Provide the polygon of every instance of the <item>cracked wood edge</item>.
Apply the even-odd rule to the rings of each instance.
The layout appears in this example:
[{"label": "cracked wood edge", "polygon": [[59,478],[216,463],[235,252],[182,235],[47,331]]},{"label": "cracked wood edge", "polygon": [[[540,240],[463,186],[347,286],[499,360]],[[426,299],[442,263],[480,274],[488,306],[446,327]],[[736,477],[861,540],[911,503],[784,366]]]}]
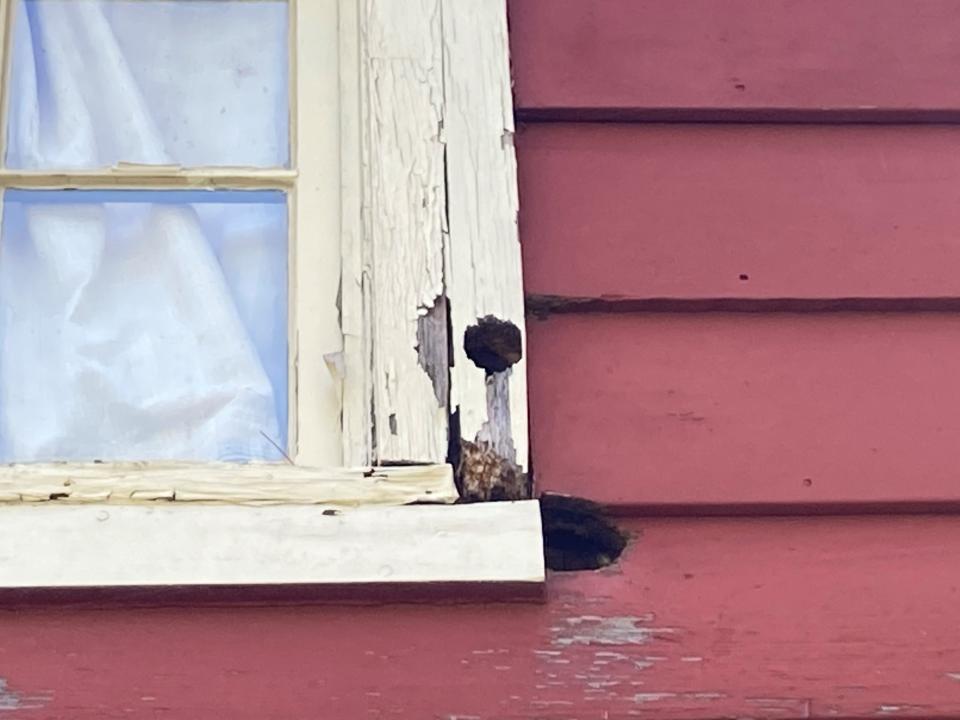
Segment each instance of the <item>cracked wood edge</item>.
[{"label": "cracked wood edge", "polygon": [[352,140],[358,147],[344,149],[346,159],[360,154],[360,170],[350,168],[346,180],[355,186],[347,195],[359,194],[359,226],[347,239],[343,302],[345,344],[345,394],[344,443],[347,462],[374,461],[444,462],[447,448],[447,407],[437,402],[432,380],[418,363],[417,340],[418,321],[444,296],[443,257],[444,209],[444,147],[440,136],[443,112],[440,25],[440,0],[359,0],[356,24],[359,131]]},{"label": "cracked wood edge", "polygon": [[327,469],[285,465],[211,463],[207,464],[165,462],[157,463],[128,462],[124,463],[60,463],[11,465],[0,467],[0,506],[37,503],[58,507],[79,503],[156,504],[160,502],[253,505],[280,504],[304,504],[340,507],[367,505],[402,505],[425,502],[451,504],[458,498],[450,466],[443,465],[379,468]]},{"label": "cracked wood edge", "polygon": [[505,3],[501,0],[419,0],[401,5],[390,0],[341,0],[341,53],[343,98],[344,257],[342,315],[344,338],[344,452],[347,463],[442,462],[447,458],[451,412],[459,411],[463,440],[493,443],[507,437],[521,469],[527,465],[527,424],[525,370],[522,360],[496,382],[467,358],[462,345],[465,328],[489,314],[524,328],[520,250],[517,238],[517,200]]},{"label": "cracked wood edge", "polygon": [[[537,501],[480,505],[388,507],[347,509],[333,514],[315,506],[282,505],[269,507],[141,505],[55,507],[50,504],[0,506],[0,588],[79,588],[106,587],[406,583],[543,583],[544,575],[540,518]],[[489,527],[497,527],[496,541],[491,542]]]},{"label": "cracked wood edge", "polygon": [[527,412],[526,367],[523,358],[505,371],[488,377],[465,356],[463,337],[467,328],[488,315],[515,324],[525,338],[521,253],[517,225],[518,199],[506,8],[504,0],[445,0],[443,22],[446,114],[444,126],[447,152],[449,234],[447,292],[450,301],[453,354],[451,407],[459,410],[460,429],[463,440],[487,443],[497,448],[522,469],[527,468]]}]

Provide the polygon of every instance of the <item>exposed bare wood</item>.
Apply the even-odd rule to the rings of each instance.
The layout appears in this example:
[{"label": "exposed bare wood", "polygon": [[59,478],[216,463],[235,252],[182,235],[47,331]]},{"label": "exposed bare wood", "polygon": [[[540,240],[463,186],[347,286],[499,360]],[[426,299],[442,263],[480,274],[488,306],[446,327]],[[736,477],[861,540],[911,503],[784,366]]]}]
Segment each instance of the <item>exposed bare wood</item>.
[{"label": "exposed bare wood", "polygon": [[[356,63],[359,111],[348,105],[342,118],[363,117],[358,137],[344,137],[344,147],[361,146],[361,168],[345,167],[346,186],[354,188],[360,199],[345,197],[345,217],[354,218],[345,249],[343,311],[346,374],[345,449],[348,460],[437,462],[447,457],[449,414],[458,410],[464,438],[477,443],[489,418],[487,372],[469,361],[462,346],[465,329],[487,314],[514,324],[523,335],[522,285],[516,223],[517,203],[506,35],[506,10],[503,1],[419,0],[414,8],[384,0],[363,0],[358,19],[342,14],[341,21],[362,26],[359,45],[344,44],[340,59]],[[517,454],[509,459],[522,474],[527,464],[525,368],[522,359],[508,371],[508,384],[495,386],[510,391],[497,405],[508,411],[496,419],[508,426],[494,434],[508,436]],[[440,326],[446,314],[452,323],[452,332]]]},{"label": "exposed bare wood", "polygon": [[0,467],[0,504],[39,502],[57,505],[77,503],[153,503],[160,501],[230,504],[310,504],[334,506],[382,505],[401,505],[419,502],[450,503],[458,499],[451,468],[445,465],[380,468],[328,469],[286,465],[248,464],[163,463],[68,463],[10,465]]},{"label": "exposed bare wood", "polygon": [[[459,411],[460,437],[499,457],[505,475],[522,476],[527,466],[527,443],[526,366],[522,356],[525,333],[521,259],[517,223],[518,204],[506,9],[504,0],[445,0],[443,18],[445,118],[449,226],[447,292],[450,302],[453,354],[451,408]],[[487,373],[468,358],[465,348],[465,332],[487,317],[513,325],[519,333],[519,356]]]},{"label": "exposed bare wood", "polygon": [[[428,506],[348,509],[335,513],[313,506],[235,507],[157,506],[74,506],[24,505],[0,507],[0,588],[17,588],[220,585],[246,585],[463,582],[480,583],[543,583],[544,575],[540,513],[536,501],[445,507]],[[490,537],[490,527],[498,528],[495,537]]]}]

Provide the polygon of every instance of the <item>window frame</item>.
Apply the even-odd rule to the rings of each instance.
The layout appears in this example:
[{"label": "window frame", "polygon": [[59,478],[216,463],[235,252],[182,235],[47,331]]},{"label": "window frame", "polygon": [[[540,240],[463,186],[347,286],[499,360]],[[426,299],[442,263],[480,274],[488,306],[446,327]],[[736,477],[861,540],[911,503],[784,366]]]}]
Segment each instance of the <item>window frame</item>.
[{"label": "window frame", "polygon": [[[53,463],[0,466],[0,528],[13,528],[32,503],[53,503],[65,509],[118,502],[148,514],[155,503],[251,506],[280,518],[305,504],[316,509],[318,517],[370,516],[377,508],[412,504],[405,512],[423,514],[426,528],[434,522],[422,502],[452,504],[460,498],[449,456],[475,446],[522,478],[527,470],[527,415],[524,359],[497,373],[476,366],[466,355],[463,339],[467,329],[488,316],[512,324],[524,339],[524,314],[517,218],[518,208],[505,0],[288,0],[291,10],[291,155],[294,170],[203,169],[130,166],[42,179],[0,170],[4,186],[41,182],[58,187],[234,187],[278,187],[290,193],[291,240],[291,368],[292,465],[193,463]],[[503,545],[490,540],[496,507],[472,520],[471,511],[460,509],[460,531],[449,533],[450,561],[482,545],[507,570],[495,577],[478,573],[473,582],[543,582],[538,503],[520,500],[525,541],[505,554]],[[461,569],[438,564],[419,581],[464,580]],[[339,322],[305,332],[295,318],[325,315]],[[11,0],[0,0],[0,34],[9,46]],[[308,583],[354,582],[332,570],[300,579]],[[333,403],[341,420],[338,434],[318,432]],[[306,232],[315,237],[331,230],[340,236],[339,246],[302,242]],[[376,544],[386,560],[399,539],[385,532]],[[263,582],[263,571],[250,561],[250,583]],[[203,582],[190,573],[185,559],[181,584]],[[303,72],[303,68],[333,66],[337,73]],[[540,572],[530,573],[530,558],[539,558]],[[91,567],[90,583],[107,576]],[[339,124],[338,134],[323,131],[330,122]],[[335,17],[337,26],[323,26],[322,17]],[[69,525],[77,513],[64,512],[60,517]],[[390,576],[416,578],[418,573],[401,571]],[[341,172],[325,172],[334,161]]]}]

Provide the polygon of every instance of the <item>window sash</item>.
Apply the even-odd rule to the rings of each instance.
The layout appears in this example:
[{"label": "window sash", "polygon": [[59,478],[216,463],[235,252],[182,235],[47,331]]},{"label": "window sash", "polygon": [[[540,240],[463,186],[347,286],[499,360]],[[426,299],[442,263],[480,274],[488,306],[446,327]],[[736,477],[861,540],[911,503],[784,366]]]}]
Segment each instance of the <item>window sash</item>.
[{"label": "window sash", "polygon": [[[289,131],[291,168],[191,167],[127,164],[96,170],[35,171],[0,168],[0,214],[5,188],[30,189],[276,189],[286,192],[288,213],[288,446],[285,450],[296,465],[332,468],[343,464],[340,419],[342,413],[340,380],[327,369],[327,360],[343,348],[335,301],[340,280],[340,96],[338,0],[285,0],[289,6],[288,42],[289,60]],[[0,73],[0,162],[6,156],[7,126],[14,0],[0,0]],[[301,67],[326,69],[299,72]]]}]

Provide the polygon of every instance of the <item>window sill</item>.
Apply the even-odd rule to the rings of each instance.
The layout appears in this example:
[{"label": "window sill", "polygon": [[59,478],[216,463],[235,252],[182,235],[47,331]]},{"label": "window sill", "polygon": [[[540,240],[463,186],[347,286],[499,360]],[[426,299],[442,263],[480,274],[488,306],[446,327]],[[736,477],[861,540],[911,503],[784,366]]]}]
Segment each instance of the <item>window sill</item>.
[{"label": "window sill", "polygon": [[[123,489],[115,481],[123,468],[104,466],[49,466],[45,478],[12,482],[13,467],[4,468],[0,482],[0,591],[124,588],[271,587],[471,585],[535,588],[544,583],[543,545],[539,504],[535,501],[470,504],[404,504],[429,500],[450,503],[456,497],[448,467],[388,469],[345,480],[346,471],[315,471],[286,467],[248,469],[253,473],[285,473],[299,476],[267,482],[261,477],[244,489],[243,482],[232,486],[208,474],[190,479],[187,468],[176,469],[185,476],[171,480],[170,469],[141,468]],[[109,476],[114,481],[106,497],[100,481]],[[230,474],[223,466],[216,473]]]}]

